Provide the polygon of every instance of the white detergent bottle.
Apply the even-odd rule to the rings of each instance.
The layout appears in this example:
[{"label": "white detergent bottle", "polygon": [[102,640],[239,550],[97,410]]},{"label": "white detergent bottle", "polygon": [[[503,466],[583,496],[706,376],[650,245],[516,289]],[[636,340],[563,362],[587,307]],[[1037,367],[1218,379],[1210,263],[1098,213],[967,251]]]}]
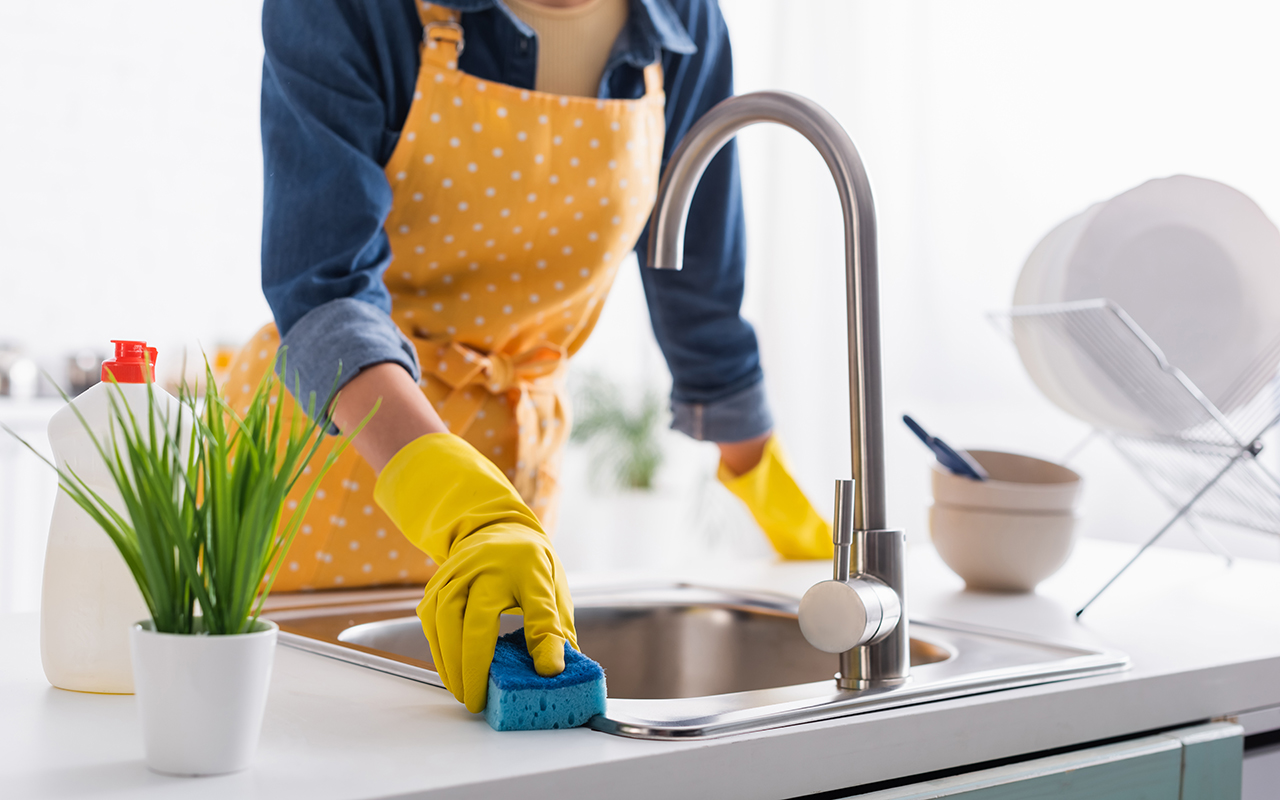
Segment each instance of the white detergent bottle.
[{"label": "white detergent bottle", "polygon": [[[46,677],[54,687],[75,691],[125,694],[134,692],[129,643],[129,627],[150,616],[133,576],[108,534],[60,487],[56,497],[47,544],[41,600],[41,656]],[[102,382],[91,387],[54,415],[47,428],[57,467],[72,470],[124,517],[125,509],[115,483],[85,427],[85,423],[102,444],[111,442],[111,395],[123,400],[144,427],[148,408],[148,377],[153,381],[156,350],[139,341],[113,340],[116,356],[102,365]],[[153,383],[151,388],[165,414],[178,408],[178,401]]]}]

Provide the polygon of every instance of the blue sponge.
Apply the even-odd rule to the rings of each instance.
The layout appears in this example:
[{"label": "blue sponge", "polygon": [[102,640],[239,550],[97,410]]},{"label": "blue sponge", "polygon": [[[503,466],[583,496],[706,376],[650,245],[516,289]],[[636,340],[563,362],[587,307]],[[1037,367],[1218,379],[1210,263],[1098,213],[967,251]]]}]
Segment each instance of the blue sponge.
[{"label": "blue sponge", "polygon": [[537,674],[526,646],[524,631],[521,629],[499,638],[490,670],[485,718],[491,727],[497,731],[559,729],[584,725],[592,716],[604,713],[606,697],[605,675],[600,665],[565,644],[565,669],[559,676],[543,677]]}]

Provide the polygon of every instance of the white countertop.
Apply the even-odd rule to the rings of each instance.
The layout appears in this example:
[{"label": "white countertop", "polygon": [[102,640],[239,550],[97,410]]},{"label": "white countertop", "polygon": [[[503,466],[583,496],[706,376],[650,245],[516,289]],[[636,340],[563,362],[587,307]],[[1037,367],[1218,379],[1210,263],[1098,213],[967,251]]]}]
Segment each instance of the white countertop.
[{"label": "white countertop", "polygon": [[[278,649],[264,728],[254,767],[236,775],[197,779],[170,778],[151,773],[143,766],[141,737],[133,697],[76,694],[51,688],[42,675],[38,651],[38,619],[33,615],[0,616],[0,720],[0,786],[5,797],[352,798],[419,797],[689,797],[782,798],[841,788],[1223,716],[1280,704],[1280,565],[1239,560],[1230,568],[1211,556],[1157,548],[1150,552],[1077,623],[1071,614],[1131,552],[1133,547],[1083,539],[1066,567],[1031,596],[969,594],[926,545],[910,550],[909,599],[912,617],[955,620],[1029,633],[1056,640],[1117,649],[1130,654],[1134,668],[1122,674],[1007,691],[771,731],[696,742],[639,742],[586,730],[496,733],[438,689],[286,648]],[[829,572],[828,564],[760,562],[686,568],[677,578],[736,588],[767,589],[797,594]],[[654,575],[576,575],[578,586]]]}]

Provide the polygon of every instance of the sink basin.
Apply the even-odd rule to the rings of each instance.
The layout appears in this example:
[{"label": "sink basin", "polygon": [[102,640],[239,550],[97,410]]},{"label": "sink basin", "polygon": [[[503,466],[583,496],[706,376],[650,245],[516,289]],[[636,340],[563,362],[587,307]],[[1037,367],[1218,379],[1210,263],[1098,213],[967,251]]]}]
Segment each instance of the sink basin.
[{"label": "sink basin", "polygon": [[[797,620],[798,600],[784,596],[670,584],[575,592],[575,622],[581,650],[605,667],[608,685],[607,712],[588,723],[597,730],[638,738],[697,738],[777,727],[972,694],[1102,674],[1128,667],[1123,655],[1054,644],[976,628],[911,621],[912,677],[904,685],[859,691],[838,690],[834,680],[839,657],[816,650],[802,637]],[[265,615],[280,625],[280,643],[435,686],[442,686],[414,610],[421,595],[417,589],[344,593],[300,607],[277,601]],[[521,617],[512,614],[503,619],[503,633],[521,627]]]}]

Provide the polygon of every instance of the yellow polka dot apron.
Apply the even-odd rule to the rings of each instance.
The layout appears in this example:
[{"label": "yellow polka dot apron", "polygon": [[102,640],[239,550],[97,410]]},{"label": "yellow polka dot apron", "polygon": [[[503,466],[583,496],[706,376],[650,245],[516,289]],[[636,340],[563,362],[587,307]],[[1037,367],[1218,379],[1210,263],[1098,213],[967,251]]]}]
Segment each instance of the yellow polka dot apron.
[{"label": "yellow polka dot apron", "polygon": [[[394,197],[385,227],[394,257],[384,279],[391,295],[392,319],[415,345],[423,372],[420,387],[447,425],[500,467],[549,529],[553,526],[560,456],[571,423],[564,383],[567,361],[593,330],[617,269],[642,231],[655,195],[664,135],[662,76],[658,63],[645,69],[646,94],[640,100],[608,100],[547,94],[479,80],[456,68],[463,41],[456,11],[423,3],[424,43],[414,100],[386,172]],[[408,542],[373,501],[374,472],[352,447],[346,450],[325,478],[282,565],[274,591],[427,582],[436,566]],[[239,352],[225,385],[233,406],[240,407],[273,358],[280,340],[274,325],[267,325]],[[288,515],[303,491],[300,485],[285,505]],[[320,464],[332,443],[327,441],[312,461]],[[286,413],[303,413],[295,403]]]}]

